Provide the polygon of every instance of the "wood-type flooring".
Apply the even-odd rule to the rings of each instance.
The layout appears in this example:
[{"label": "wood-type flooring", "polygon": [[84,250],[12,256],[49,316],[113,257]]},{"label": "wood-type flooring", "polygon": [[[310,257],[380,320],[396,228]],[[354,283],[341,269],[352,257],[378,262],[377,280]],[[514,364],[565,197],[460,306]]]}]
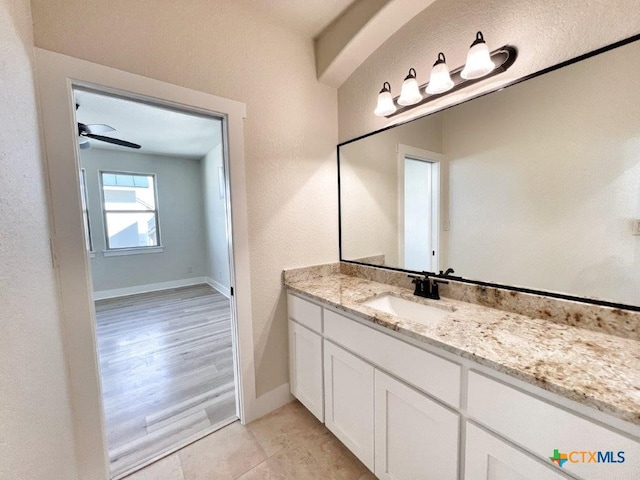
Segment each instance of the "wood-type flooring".
[{"label": "wood-type flooring", "polygon": [[112,477],[118,477],[134,468],[236,419],[236,403],[229,300],[207,284],[96,301],[97,335],[105,417]]}]

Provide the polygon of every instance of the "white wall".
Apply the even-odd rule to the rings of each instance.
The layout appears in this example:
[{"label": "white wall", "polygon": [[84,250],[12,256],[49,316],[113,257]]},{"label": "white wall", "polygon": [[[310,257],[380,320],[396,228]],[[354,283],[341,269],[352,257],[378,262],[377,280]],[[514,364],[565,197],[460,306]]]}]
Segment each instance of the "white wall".
[{"label": "white wall", "polygon": [[282,268],[330,262],[337,260],[337,204],[335,146],[337,142],[337,114],[336,89],[320,84],[316,79],[313,42],[232,0],[177,2],[170,0],[158,0],[151,9],[147,2],[113,1],[107,3],[78,0],[32,0],[36,46],[112,67],[243,102],[248,106],[245,127],[245,150],[249,219],[253,322],[256,368],[256,387],[258,397],[283,386],[285,393],[288,380],[286,303],[281,284]]},{"label": "white wall", "polygon": [[67,377],[61,342],[60,313],[55,274],[51,263],[48,220],[44,187],[32,64],[33,42],[29,2],[20,0],[0,0],[0,137],[0,478],[8,480],[38,480],[42,479],[71,480],[76,478],[71,419],[67,389]]},{"label": "white wall", "polygon": [[377,95],[384,81],[390,81],[394,95],[398,95],[402,81],[411,66],[416,69],[420,83],[427,82],[430,69],[439,52],[443,51],[451,68],[463,65],[469,47],[478,29],[482,31],[491,49],[507,44],[517,46],[519,53],[517,61],[509,71],[456,94],[447,95],[443,100],[413,110],[405,118],[414,118],[438,106],[454,104],[478,91],[486,91],[504,83],[640,32],[640,0],[566,0],[562,2],[547,0],[504,0],[489,2],[479,2],[475,0],[438,0],[403,27],[368,58],[360,66],[339,89],[339,140],[344,141],[391,124],[389,120],[373,116]]},{"label": "white wall", "polygon": [[640,43],[636,42],[615,50],[443,112],[443,149],[450,162],[450,216],[449,249],[451,265],[465,277],[600,298],[636,305],[640,305],[640,236],[632,236],[632,219],[640,219],[640,116],[637,80],[640,73]]},{"label": "white wall", "polygon": [[201,174],[204,198],[205,235],[207,256],[206,275],[221,292],[228,295],[230,284],[229,257],[229,246],[227,232],[226,199],[224,189],[223,153],[222,146],[218,145],[201,160]]},{"label": "white wall", "polygon": [[[177,158],[133,152],[93,148],[80,151],[81,164],[85,171],[93,247],[96,253],[91,263],[94,291],[98,293],[110,290],[197,278],[207,276],[206,259],[204,201],[202,188],[200,160]],[[159,253],[103,257],[106,246],[99,180],[99,170],[156,174],[160,237],[164,250]]]},{"label": "white wall", "polygon": [[398,184],[397,145],[402,144],[438,153],[442,150],[441,116],[434,116],[395,129],[391,129],[374,136],[340,147],[341,183],[350,187],[341,189],[342,232],[342,255],[346,260],[384,254],[386,265],[399,265],[398,238]]}]

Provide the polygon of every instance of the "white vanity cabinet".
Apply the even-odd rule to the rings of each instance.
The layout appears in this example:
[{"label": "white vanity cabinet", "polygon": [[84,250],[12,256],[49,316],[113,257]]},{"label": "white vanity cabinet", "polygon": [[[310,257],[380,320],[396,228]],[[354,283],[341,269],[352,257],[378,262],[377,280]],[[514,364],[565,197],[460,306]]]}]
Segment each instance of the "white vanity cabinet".
[{"label": "white vanity cabinet", "polygon": [[[510,378],[466,359],[427,345],[423,346],[289,293],[291,392],[317,417],[381,480],[558,480],[576,478],[588,480],[621,480],[640,479],[640,436],[635,426],[625,427],[616,418],[609,422],[601,415],[594,416],[589,409],[573,406],[564,398]],[[549,460],[556,449],[572,458],[560,468]],[[579,462],[583,453],[598,451],[607,462]]]},{"label": "white vanity cabinet", "polygon": [[464,480],[566,480],[567,478],[556,471],[494,436],[488,433],[472,423],[467,423],[466,432],[465,471]]},{"label": "white vanity cabinet", "polygon": [[291,393],[312,413],[321,421],[324,421],[323,366],[322,338],[321,334],[322,328],[322,311],[321,307],[289,294],[288,299],[289,325],[289,368]]},{"label": "white vanity cabinet", "polygon": [[[454,410],[460,403],[460,365],[368,327],[326,308],[317,314],[313,302],[288,294],[289,318],[291,392],[315,415],[323,408],[325,425],[379,478],[393,480],[457,480],[458,474],[460,416]],[[324,402],[318,407],[318,378],[323,378]],[[317,373],[318,351],[322,359],[322,373]],[[317,339],[322,339],[322,348],[318,348]]]},{"label": "white vanity cabinet", "polygon": [[458,476],[458,457],[459,415],[433,401],[428,397],[394,378],[376,369],[375,376],[375,472],[377,477],[382,480],[421,479],[426,480],[456,480]]},{"label": "white vanity cabinet", "polygon": [[[547,459],[554,454],[554,448],[567,455],[568,459],[564,464],[561,472],[577,475],[581,478],[599,480],[617,480],[640,479],[640,442],[591,420],[480,373],[470,370],[468,381],[468,398],[467,413],[469,417],[542,458]],[[597,458],[598,454],[602,457],[600,462]],[[617,456],[620,451],[622,457]]]},{"label": "white vanity cabinet", "polygon": [[326,340],[324,344],[325,404],[326,408],[325,424],[370,470],[374,471],[374,367],[354,355]]}]

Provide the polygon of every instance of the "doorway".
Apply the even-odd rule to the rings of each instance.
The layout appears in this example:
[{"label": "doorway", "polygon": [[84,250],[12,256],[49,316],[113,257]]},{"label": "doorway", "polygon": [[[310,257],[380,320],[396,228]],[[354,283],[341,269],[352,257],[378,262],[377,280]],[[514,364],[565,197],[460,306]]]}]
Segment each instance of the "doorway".
[{"label": "doorway", "polygon": [[233,240],[232,258],[233,264],[230,274],[232,313],[232,337],[236,346],[234,363],[238,390],[238,411],[241,423],[247,423],[259,416],[261,409],[256,400],[248,231],[244,149],[244,122],[247,107],[240,102],[134,74],[41,49],[35,47],[35,62],[45,149],[45,168],[51,204],[51,232],[52,260],[57,271],[60,288],[61,329],[64,343],[77,464],[80,478],[107,478],[109,474],[108,453],[95,330],[95,316],[91,274],[82,218],[83,214],[80,192],[76,187],[79,183],[78,133],[73,102],[73,87],[87,88],[110,94],[223,119],[223,135],[229,147],[224,153],[227,200],[230,210],[228,230]]},{"label": "doorway", "polygon": [[437,272],[439,264],[439,223],[440,201],[440,163],[442,155],[415,147],[398,144],[398,246],[400,265],[405,269],[416,271]]},{"label": "doorway", "polygon": [[95,306],[95,329],[111,478],[119,478],[238,419],[238,408],[231,321],[233,305],[230,300],[231,240],[227,230],[228,216],[224,155],[223,118],[173,109],[75,86],[73,94],[78,130],[79,186]]}]

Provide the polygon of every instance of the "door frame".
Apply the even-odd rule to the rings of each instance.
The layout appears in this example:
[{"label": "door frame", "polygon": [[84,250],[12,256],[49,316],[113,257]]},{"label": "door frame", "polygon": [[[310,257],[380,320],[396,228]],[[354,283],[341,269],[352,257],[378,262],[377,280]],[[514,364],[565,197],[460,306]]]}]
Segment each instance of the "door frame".
[{"label": "door frame", "polygon": [[439,227],[440,223],[441,187],[441,165],[445,157],[441,154],[416,147],[398,143],[396,148],[397,156],[397,203],[398,207],[397,211],[398,219],[398,259],[402,269],[404,267],[404,183],[405,159],[408,158],[432,164],[431,193],[432,198],[431,219],[431,244],[434,253],[431,258],[431,265],[437,267],[432,270],[436,273],[440,265],[440,236]]},{"label": "door frame", "polygon": [[229,235],[233,237],[233,248],[230,241],[230,284],[234,291],[232,299],[232,333],[236,346],[234,350],[238,400],[238,414],[242,423],[249,423],[259,413],[256,405],[255,374],[251,304],[247,207],[244,159],[244,136],[243,125],[247,107],[242,103],[41,49],[35,48],[40,124],[44,139],[44,166],[49,198],[49,213],[51,217],[51,248],[60,287],[60,308],[62,320],[63,345],[67,367],[68,391],[72,412],[76,457],[79,478],[109,478],[108,448],[105,429],[95,330],[95,316],[89,258],[85,243],[79,184],[79,161],[73,92],[74,87],[88,88],[106,93],[217,117],[223,118],[223,136],[226,140],[225,158],[227,199]]}]

